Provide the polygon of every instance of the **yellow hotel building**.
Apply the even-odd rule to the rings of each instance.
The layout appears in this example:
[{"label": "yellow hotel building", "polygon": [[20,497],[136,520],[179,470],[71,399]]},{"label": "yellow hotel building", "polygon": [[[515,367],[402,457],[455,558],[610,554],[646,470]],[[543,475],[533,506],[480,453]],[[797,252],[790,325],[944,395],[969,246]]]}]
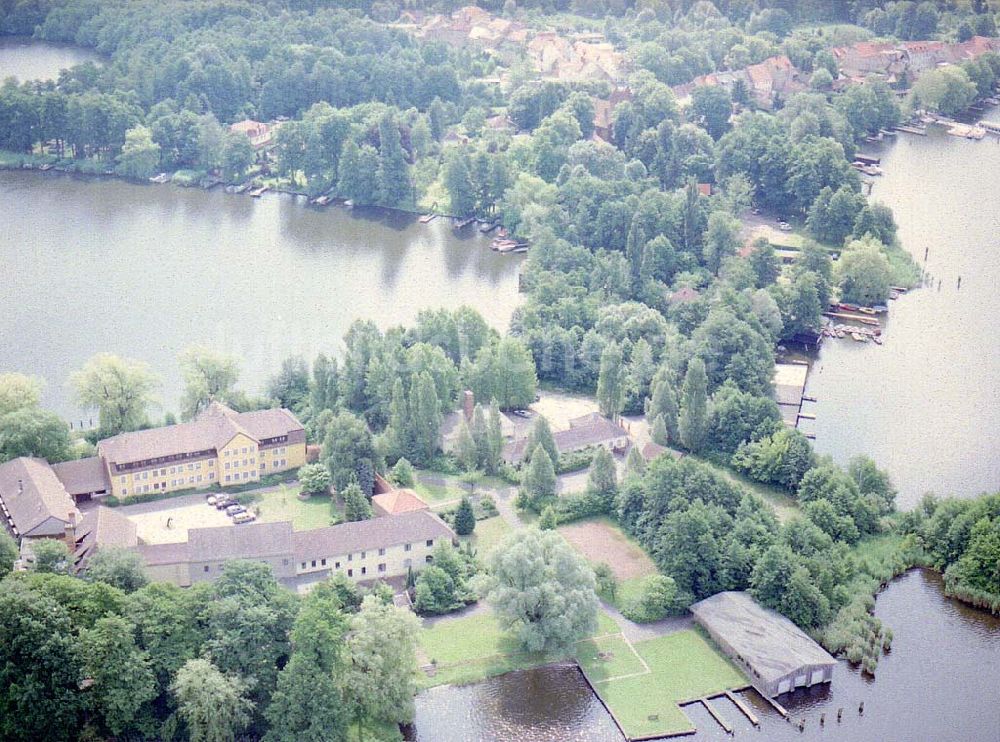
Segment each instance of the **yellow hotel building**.
[{"label": "yellow hotel building", "polygon": [[297,468],[306,463],[305,431],[298,419],[287,409],[272,409],[238,413],[216,401],[189,423],[125,433],[98,442],[98,459],[104,471],[110,494],[122,499],[136,495],[208,487],[214,485],[229,486],[252,483],[267,475]]}]

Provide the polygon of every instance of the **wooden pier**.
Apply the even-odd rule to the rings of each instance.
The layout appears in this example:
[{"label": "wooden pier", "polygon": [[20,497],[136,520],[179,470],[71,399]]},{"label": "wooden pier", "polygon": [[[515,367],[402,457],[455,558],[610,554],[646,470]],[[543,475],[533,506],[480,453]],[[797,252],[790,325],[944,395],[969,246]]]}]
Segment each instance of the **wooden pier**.
[{"label": "wooden pier", "polygon": [[742,699],[737,696],[731,691],[727,690],[725,694],[734,705],[746,716],[753,726],[757,727],[761,726],[759,720]]},{"label": "wooden pier", "polygon": [[802,405],[809,367],[806,361],[782,363],[775,365],[775,372],[773,380],[776,399],[785,424],[791,427],[797,427]]},{"label": "wooden pier", "polygon": [[474,222],[476,218],[474,216],[459,220],[454,221],[454,227],[456,230],[460,230],[468,226]]},{"label": "wooden pier", "polygon": [[734,731],[732,727],[711,704],[708,698],[704,698],[700,700],[704,707],[715,720],[724,730],[727,734],[732,735]]}]

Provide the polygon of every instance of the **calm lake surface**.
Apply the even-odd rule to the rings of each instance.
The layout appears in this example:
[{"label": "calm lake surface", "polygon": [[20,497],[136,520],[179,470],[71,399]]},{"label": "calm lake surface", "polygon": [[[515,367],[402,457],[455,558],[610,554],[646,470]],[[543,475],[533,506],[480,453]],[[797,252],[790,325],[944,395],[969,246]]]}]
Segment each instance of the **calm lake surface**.
[{"label": "calm lake surface", "polygon": [[[875,613],[895,633],[892,651],[881,658],[875,679],[865,678],[843,661],[836,667],[833,684],[784,695],[779,699],[795,723],[785,720],[755,693],[744,694],[762,724],[758,732],[729,700],[711,702],[740,738],[752,735],[766,741],[895,742],[986,742],[1000,739],[1000,619],[943,596],[940,577],[930,571],[914,570],[894,581],[878,598]],[[622,742],[624,738],[575,670],[557,667],[512,673],[470,686],[434,688],[416,698],[416,742]],[[701,706],[689,706],[685,710],[699,731],[691,740],[699,741],[730,739]],[[843,722],[836,723],[837,708],[844,708]],[[798,730],[798,721],[805,719],[804,732]],[[864,701],[864,714],[857,713],[860,701]],[[826,714],[826,726],[820,726],[820,715]]]},{"label": "calm lake surface", "polygon": [[0,81],[12,76],[23,82],[30,80],[57,80],[60,70],[88,62],[101,63],[105,59],[94,51],[76,46],[39,41],[24,37],[0,37]]},{"label": "calm lake surface", "polygon": [[[842,462],[865,452],[888,470],[900,492],[897,504],[909,510],[925,492],[971,496],[1000,489],[1000,348],[997,330],[1000,313],[1000,139],[991,135],[980,141],[958,139],[934,127],[927,138],[899,133],[898,141],[880,146],[884,176],[876,178],[872,196],[893,208],[903,246],[926,268],[928,285],[892,303],[883,346],[827,339],[811,371],[806,392],[819,400],[803,409],[816,414],[816,421],[802,421],[801,428],[816,435],[816,448]],[[987,117],[1000,121],[1000,111],[993,109]]]},{"label": "calm lake surface", "polygon": [[473,305],[499,330],[505,329],[519,300],[516,275],[523,256],[503,256],[488,250],[489,240],[470,227],[456,237],[449,220],[439,219],[422,226],[413,216],[374,210],[308,207],[303,198],[273,194],[259,198],[168,186],[134,185],[112,179],[87,179],[21,171],[0,173],[0,199],[5,217],[0,237],[0,271],[5,283],[0,302],[0,371],[21,371],[46,378],[45,404],[71,419],[80,420],[65,381],[94,353],[108,351],[146,361],[161,376],[160,396],[165,409],[174,409],[182,387],[176,358],[185,347],[198,343],[242,358],[242,387],[259,391],[285,358],[298,353],[311,360],[318,352],[339,353],[345,332],[354,319],[371,319],[383,328],[412,322],[421,309]]}]

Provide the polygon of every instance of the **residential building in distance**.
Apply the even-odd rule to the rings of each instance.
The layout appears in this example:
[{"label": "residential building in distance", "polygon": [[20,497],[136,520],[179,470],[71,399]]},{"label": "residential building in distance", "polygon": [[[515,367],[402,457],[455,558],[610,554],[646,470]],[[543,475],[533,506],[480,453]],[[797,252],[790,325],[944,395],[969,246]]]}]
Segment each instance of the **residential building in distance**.
[{"label": "residential building in distance", "polygon": [[229,131],[233,133],[242,134],[246,136],[254,149],[260,149],[270,144],[272,140],[273,129],[269,124],[248,119],[233,124],[229,127]]},{"label": "residential building in distance", "polygon": [[[614,453],[624,453],[631,443],[629,432],[619,424],[595,412],[569,420],[569,428],[553,432],[553,438],[559,453],[564,454],[594,447],[603,447]],[[530,454],[527,450],[527,435],[507,443],[503,449],[502,457],[508,464],[519,464]]]},{"label": "residential building in distance", "polygon": [[219,402],[214,402],[191,422],[121,434],[98,442],[98,456],[106,472],[111,494],[121,499],[133,495],[206,487],[217,484],[223,486],[252,483],[267,475],[297,468],[306,463],[305,431],[298,419],[287,409],[271,409],[237,413]]},{"label": "residential building in distance", "polygon": [[69,527],[80,519],[80,513],[74,501],[54,471],[44,459],[21,457],[0,464],[0,511],[5,529],[17,540],[44,538],[62,538]]},{"label": "residential building in distance", "polygon": [[256,523],[189,530],[186,542],[138,545],[138,550],[145,560],[150,578],[183,586],[215,579],[222,573],[226,560],[247,559],[269,564],[278,580],[290,588],[301,588],[339,573],[356,582],[404,577],[411,569],[417,571],[432,560],[432,552],[439,543],[456,541],[455,532],[435,514],[425,509],[304,531],[294,531],[290,522]]}]

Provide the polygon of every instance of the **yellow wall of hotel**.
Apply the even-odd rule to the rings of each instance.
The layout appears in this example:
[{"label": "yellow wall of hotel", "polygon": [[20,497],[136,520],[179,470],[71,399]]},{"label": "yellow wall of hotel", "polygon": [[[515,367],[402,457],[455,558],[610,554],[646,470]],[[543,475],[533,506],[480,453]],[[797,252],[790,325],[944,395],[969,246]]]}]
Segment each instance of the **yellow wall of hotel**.
[{"label": "yellow wall of hotel", "polygon": [[[219,457],[189,463],[168,465],[142,471],[119,474],[109,474],[112,495],[123,498],[139,494],[205,488],[218,484],[223,487],[254,482],[267,475],[298,468],[306,463],[306,447],[304,443],[286,444],[268,449],[259,449],[256,442],[242,435],[238,435],[219,452]],[[283,458],[286,463],[278,465]],[[231,480],[225,481],[227,473]],[[276,453],[283,448],[285,453]],[[263,462],[265,469],[259,468]]]}]

